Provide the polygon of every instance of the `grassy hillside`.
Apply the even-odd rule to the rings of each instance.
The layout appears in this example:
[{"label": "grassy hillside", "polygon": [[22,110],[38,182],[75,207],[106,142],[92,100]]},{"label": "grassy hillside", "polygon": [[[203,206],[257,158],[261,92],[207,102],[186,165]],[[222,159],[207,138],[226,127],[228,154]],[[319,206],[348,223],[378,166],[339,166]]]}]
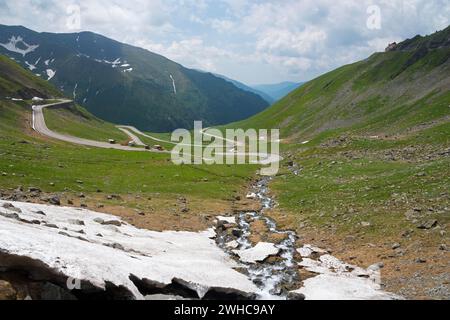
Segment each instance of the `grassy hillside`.
[{"label": "grassy hillside", "polygon": [[340,257],[366,265],[383,261],[383,278],[388,289],[414,298],[448,298],[448,292],[440,289],[449,280],[445,268],[450,262],[446,249],[449,242],[450,204],[450,28],[427,37],[416,37],[398,45],[394,51],[374,54],[366,60],[342,67],[309,82],[261,114],[230,126],[249,128],[281,128],[282,148],[285,160],[281,171],[270,186],[281,206],[271,214],[288,228],[296,228],[303,237],[301,242],[321,243],[329,247]]},{"label": "grassy hillside", "polygon": [[44,114],[47,126],[54,131],[92,140],[103,141],[108,141],[109,139],[113,139],[120,143],[125,143],[128,141],[129,137],[118,129],[112,124],[99,119],[93,116],[80,106],[73,106],[69,108],[62,108],[44,109]]},{"label": "grassy hillside", "polygon": [[[414,38],[420,49],[402,50],[375,54],[363,61],[348,65],[326,74],[306,84],[267,110],[247,120],[237,123],[236,126],[251,127],[280,128],[284,137],[295,143],[319,137],[326,137],[333,133],[342,131],[368,135],[393,134],[407,130],[423,122],[436,120],[449,115],[448,101],[450,97],[450,58],[450,46],[435,47],[424,45],[420,48],[420,43],[436,43],[440,39],[449,37],[450,29],[448,28],[438,33],[424,38]],[[407,42],[412,47],[412,39]]]}]

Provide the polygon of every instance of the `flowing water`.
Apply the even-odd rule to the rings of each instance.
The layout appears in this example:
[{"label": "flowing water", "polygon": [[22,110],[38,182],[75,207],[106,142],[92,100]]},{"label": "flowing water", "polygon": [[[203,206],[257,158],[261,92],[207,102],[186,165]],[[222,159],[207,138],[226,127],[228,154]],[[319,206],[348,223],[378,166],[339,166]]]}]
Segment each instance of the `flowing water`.
[{"label": "flowing water", "polygon": [[[294,231],[284,231],[278,230],[275,222],[264,215],[265,211],[274,207],[275,203],[268,193],[268,184],[271,178],[263,178],[254,187],[254,192],[262,205],[262,210],[255,212],[244,212],[239,214],[236,220],[239,237],[235,239],[239,245],[237,250],[244,250],[252,248],[252,244],[249,239],[251,235],[251,223],[255,221],[263,221],[270,233],[284,235],[286,239],[275,245],[280,251],[277,259],[256,263],[242,263],[243,266],[250,279],[257,285],[260,290],[258,293],[260,299],[286,299],[288,291],[287,287],[298,280],[297,265],[295,258],[296,248],[295,244],[297,237]],[[233,240],[228,233],[218,233],[217,242],[224,250],[233,253],[226,247],[226,243]]]}]

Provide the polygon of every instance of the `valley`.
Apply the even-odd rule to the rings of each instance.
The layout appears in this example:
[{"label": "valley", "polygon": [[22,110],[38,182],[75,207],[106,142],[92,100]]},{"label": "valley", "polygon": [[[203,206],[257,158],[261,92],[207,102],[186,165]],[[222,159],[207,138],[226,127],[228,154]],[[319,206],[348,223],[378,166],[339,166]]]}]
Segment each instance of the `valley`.
[{"label": "valley", "polygon": [[[50,274],[43,280],[57,285],[59,294],[70,294],[72,298],[106,297],[142,299],[149,298],[181,299],[185,298],[280,299],[450,299],[449,285],[450,161],[450,67],[449,28],[428,36],[414,38],[397,45],[394,50],[375,54],[365,60],[339,68],[304,84],[262,112],[253,112],[236,119],[228,115],[207,123],[223,131],[232,128],[256,129],[277,128],[281,129],[281,170],[272,178],[258,175],[261,165],[173,165],[169,152],[172,148],[169,129],[177,125],[186,126],[192,119],[179,112],[180,121],[165,125],[149,119],[158,111],[144,112],[137,107],[130,113],[143,114],[148,126],[119,113],[113,116],[93,105],[79,106],[87,96],[70,95],[86,84],[76,83],[75,87],[60,91],[50,83],[66,86],[72,80],[60,77],[61,69],[81,62],[88,64],[87,57],[71,57],[45,80],[6,57],[0,57],[0,198],[1,252],[21,259],[4,259],[9,263],[6,269],[20,267],[25,272]],[[172,94],[182,96],[185,83],[176,80],[182,73],[194,82],[213,87],[208,96],[224,84],[207,73],[195,73],[165,61],[172,70],[164,86]],[[74,246],[86,264],[78,266],[89,271],[79,276],[85,289],[68,293],[64,288],[65,277],[75,277],[70,271],[75,259],[67,248]],[[124,78],[137,70],[134,62],[113,60],[112,56],[98,64],[109,69],[125,68]],[[108,259],[120,270],[117,274],[97,273],[105,266],[88,266],[93,255]],[[18,37],[2,47],[24,57],[39,49],[26,39],[27,49],[17,49]],[[43,281],[38,282],[38,294],[26,285],[16,292],[16,298],[42,297]],[[81,34],[81,39],[69,34],[69,43],[92,40],[110,41],[91,34]],[[27,282],[2,271],[0,278],[13,284]],[[22,266],[27,259],[43,262],[38,269],[28,270]],[[187,264],[202,265],[200,272],[183,267]],[[16,238],[21,229],[26,236],[23,243]],[[47,36],[26,31],[36,39]],[[123,47],[131,56],[137,53],[129,47]],[[27,247],[35,245],[36,252],[27,252]],[[221,271],[219,277],[213,276],[212,269]],[[237,93],[237,86],[226,92]],[[92,87],[101,82],[93,79]],[[246,105],[245,99],[235,105]],[[180,258],[180,264],[170,264]],[[129,264],[132,271],[123,270]]]}]

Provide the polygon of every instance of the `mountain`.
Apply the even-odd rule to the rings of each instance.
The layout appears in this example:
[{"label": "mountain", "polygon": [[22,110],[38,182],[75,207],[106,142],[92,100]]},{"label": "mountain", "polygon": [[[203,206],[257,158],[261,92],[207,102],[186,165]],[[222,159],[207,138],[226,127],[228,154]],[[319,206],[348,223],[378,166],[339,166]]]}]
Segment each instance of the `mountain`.
[{"label": "mountain", "polygon": [[249,117],[265,109],[269,105],[259,95],[239,89],[231,83],[211,74],[188,69],[166,58],[143,49],[124,44],[90,32],[67,34],[39,33],[20,26],[16,27],[0,25],[0,53],[8,56],[44,79],[49,81],[63,91],[67,97],[72,97],[96,116],[111,122],[133,125],[143,130],[165,132],[181,127],[191,129],[194,120],[203,120],[206,126],[227,123]]},{"label": "mountain", "polygon": [[35,97],[44,98],[61,97],[62,93],[46,81],[36,77],[22,68],[22,67],[7,57],[0,55],[0,98],[6,98],[18,100],[29,100]]},{"label": "mountain", "polygon": [[286,82],[281,82],[283,83],[273,84],[269,84],[259,85],[253,86],[254,89],[267,95],[270,96],[273,101],[274,102],[280,100],[291,92],[296,89],[302,85],[302,83]]},{"label": "mountain", "polygon": [[307,83],[271,107],[259,114],[238,124],[247,127],[281,128],[283,135],[306,140],[327,132],[350,130],[380,134],[397,132],[407,130],[424,122],[448,117],[450,101],[450,26],[444,30],[425,37],[418,36],[395,45],[394,49],[374,54],[365,60],[339,68]]},{"label": "mountain", "polygon": [[214,75],[234,84],[237,87],[245,91],[251,92],[258,95],[270,104],[273,104],[276,100],[272,97],[264,92],[251,87],[243,83],[236,80],[231,79],[225,76],[218,74],[214,74]]}]

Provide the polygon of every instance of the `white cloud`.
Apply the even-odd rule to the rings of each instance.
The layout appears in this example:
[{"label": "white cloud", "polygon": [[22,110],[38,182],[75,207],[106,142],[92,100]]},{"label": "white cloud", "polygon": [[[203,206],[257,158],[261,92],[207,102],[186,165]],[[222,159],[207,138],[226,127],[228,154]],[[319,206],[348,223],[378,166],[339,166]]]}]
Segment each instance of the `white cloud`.
[{"label": "white cloud", "polygon": [[[373,52],[382,50],[389,42],[402,40],[417,34],[427,34],[446,27],[450,22],[450,1],[446,0],[234,0],[92,0],[88,1],[66,0],[0,0],[0,21],[4,24],[16,25],[20,24],[38,31],[67,32],[67,6],[79,3],[81,11],[81,29],[103,34],[114,39],[147,48],[187,66],[236,76],[245,82],[275,82],[285,80],[306,80],[341,65],[365,58]],[[381,29],[367,29],[367,9],[372,4],[380,7]]]},{"label": "white cloud", "polygon": [[167,46],[156,43],[146,42],[142,42],[141,46],[151,51],[157,52],[175,61],[182,61],[188,67],[213,72],[218,72],[216,62],[220,59],[235,59],[238,57],[231,52],[214,46],[205,45],[204,41],[200,38],[192,38],[179,41],[174,41]]}]

